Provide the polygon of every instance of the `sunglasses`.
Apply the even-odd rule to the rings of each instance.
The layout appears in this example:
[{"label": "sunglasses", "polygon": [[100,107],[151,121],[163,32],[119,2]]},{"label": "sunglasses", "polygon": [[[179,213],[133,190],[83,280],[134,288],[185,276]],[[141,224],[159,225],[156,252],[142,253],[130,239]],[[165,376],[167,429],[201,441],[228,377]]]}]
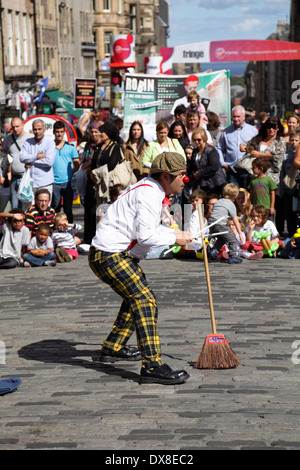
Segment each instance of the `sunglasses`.
[{"label": "sunglasses", "polygon": [[267,129],[277,129],[278,127],[279,126],[275,123],[268,123],[266,126]]}]

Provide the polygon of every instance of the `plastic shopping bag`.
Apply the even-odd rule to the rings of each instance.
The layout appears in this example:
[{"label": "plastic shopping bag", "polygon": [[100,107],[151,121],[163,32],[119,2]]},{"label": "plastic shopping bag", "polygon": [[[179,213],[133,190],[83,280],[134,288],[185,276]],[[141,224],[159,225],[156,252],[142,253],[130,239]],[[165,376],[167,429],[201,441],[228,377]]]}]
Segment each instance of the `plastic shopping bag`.
[{"label": "plastic shopping bag", "polygon": [[33,181],[30,176],[30,169],[25,170],[25,171],[20,183],[19,188],[17,195],[17,197],[20,201],[25,202],[30,202],[34,199],[33,186]]}]

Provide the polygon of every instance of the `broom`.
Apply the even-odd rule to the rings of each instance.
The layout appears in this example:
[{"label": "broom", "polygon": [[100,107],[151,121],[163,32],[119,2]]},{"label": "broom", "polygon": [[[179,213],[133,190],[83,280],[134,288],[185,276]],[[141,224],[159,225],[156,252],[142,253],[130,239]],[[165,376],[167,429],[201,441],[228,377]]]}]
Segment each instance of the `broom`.
[{"label": "broom", "polygon": [[[224,369],[233,368],[239,365],[239,360],[223,334],[217,334],[216,327],[213,304],[208,262],[207,249],[206,247],[204,231],[202,231],[203,251],[207,286],[209,301],[212,330],[212,334],[207,335],[198,359],[195,365],[196,368],[201,369]],[[198,209],[201,231],[203,228],[203,218],[201,204],[196,205]]]}]

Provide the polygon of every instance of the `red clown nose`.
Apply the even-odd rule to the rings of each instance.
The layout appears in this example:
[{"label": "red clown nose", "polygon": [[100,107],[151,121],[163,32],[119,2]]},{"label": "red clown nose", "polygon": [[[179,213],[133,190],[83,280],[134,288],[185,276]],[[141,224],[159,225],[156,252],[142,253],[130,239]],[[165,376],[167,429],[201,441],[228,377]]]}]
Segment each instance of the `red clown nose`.
[{"label": "red clown nose", "polygon": [[189,182],[189,179],[186,175],[183,179],[183,181],[185,184]]}]

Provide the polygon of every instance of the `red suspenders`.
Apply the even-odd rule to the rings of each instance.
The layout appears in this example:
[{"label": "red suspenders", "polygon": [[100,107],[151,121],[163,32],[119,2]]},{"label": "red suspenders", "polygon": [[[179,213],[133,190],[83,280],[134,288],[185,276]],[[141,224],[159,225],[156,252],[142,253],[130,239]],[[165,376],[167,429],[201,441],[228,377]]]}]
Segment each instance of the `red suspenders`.
[{"label": "red suspenders", "polygon": [[[121,195],[121,197],[127,194],[131,191],[138,188],[143,186],[147,186],[152,188],[153,187],[149,184],[141,184],[131,189],[125,193]],[[128,251],[134,247],[137,243],[137,240],[133,240],[128,246],[126,250],[127,251]]]}]

